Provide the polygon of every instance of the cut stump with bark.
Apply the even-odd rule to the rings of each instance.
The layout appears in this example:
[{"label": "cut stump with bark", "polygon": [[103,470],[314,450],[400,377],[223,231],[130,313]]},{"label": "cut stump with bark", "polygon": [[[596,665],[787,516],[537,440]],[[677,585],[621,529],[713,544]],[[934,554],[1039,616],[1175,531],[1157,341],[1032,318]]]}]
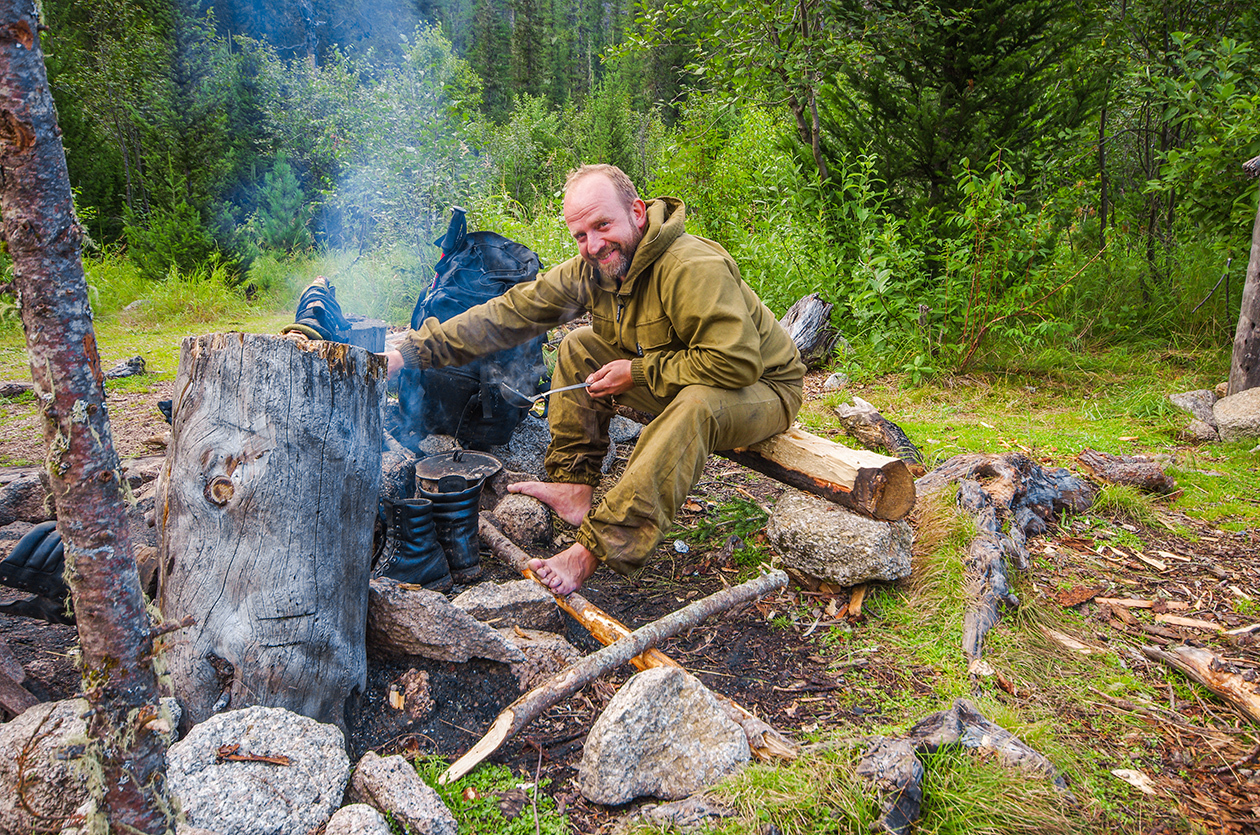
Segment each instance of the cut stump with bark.
[{"label": "cut stump with bark", "polygon": [[175,386],[171,444],[157,491],[161,607],[166,619],[193,618],[197,624],[172,641],[167,653],[175,694],[184,705],[186,724],[196,724],[221,708],[257,705],[282,707],[323,722],[344,723],[347,701],[366,686],[365,628],[371,548],[381,469],[381,439],[386,365],[382,358],[356,347],[330,342],[229,333],[184,339]]},{"label": "cut stump with bark", "polygon": [[780,322],[800,351],[803,361],[809,369],[822,365],[830,358],[840,338],[840,333],[830,322],[833,305],[823,300],[818,293],[812,293],[800,299],[791,306]]}]

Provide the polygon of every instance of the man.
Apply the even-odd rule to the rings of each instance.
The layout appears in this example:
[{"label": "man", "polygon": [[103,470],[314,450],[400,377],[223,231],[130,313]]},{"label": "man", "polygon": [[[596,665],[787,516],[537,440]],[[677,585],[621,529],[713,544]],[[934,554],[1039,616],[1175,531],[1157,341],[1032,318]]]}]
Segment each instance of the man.
[{"label": "man", "polygon": [[[736,264],[718,244],[684,232],[684,205],[672,197],[643,202],[627,176],[613,165],[580,167],[568,177],[563,205],[564,219],[579,248],[579,255],[494,299],[441,323],[430,317],[395,351],[387,352],[391,376],[403,367],[457,366],[484,354],[517,344],[589,311],[592,325],[574,330],[561,343],[553,384],[558,387],[587,381],[590,387],[552,396],[549,413],[552,440],[544,461],[550,481],[517,483],[508,489],[540,499],[578,529],[575,544],[547,560],[531,560],[530,567],[556,594],[568,594],[581,586],[601,562],[624,574],[642,565],[661,540],[712,451],[749,445],[788,428],[801,404],[804,367],[793,341],[740,275]],[[617,402],[657,416],[643,431],[621,477],[594,510],[591,502],[606,452],[614,396]]]}]

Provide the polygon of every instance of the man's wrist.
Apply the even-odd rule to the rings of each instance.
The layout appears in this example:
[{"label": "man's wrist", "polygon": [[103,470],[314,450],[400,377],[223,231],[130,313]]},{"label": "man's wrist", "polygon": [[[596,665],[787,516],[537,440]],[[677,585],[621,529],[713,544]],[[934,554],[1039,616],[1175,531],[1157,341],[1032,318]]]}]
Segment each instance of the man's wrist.
[{"label": "man's wrist", "polygon": [[643,357],[636,357],[630,360],[631,376],[631,380],[634,386],[648,387],[648,383],[643,366],[644,362]]}]

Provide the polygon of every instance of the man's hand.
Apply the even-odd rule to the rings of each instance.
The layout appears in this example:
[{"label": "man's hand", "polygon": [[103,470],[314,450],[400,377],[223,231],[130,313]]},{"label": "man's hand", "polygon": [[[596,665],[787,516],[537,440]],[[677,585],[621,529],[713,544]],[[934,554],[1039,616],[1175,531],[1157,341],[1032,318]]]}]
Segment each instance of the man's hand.
[{"label": "man's hand", "polygon": [[610,362],[588,376],[586,380],[590,385],[587,391],[590,396],[596,398],[616,395],[631,389],[634,385],[631,372],[631,360],[620,359]]},{"label": "man's hand", "polygon": [[387,380],[391,381],[395,379],[404,366],[404,361],[400,352],[396,350],[387,350],[382,354],[388,362],[387,375]]}]

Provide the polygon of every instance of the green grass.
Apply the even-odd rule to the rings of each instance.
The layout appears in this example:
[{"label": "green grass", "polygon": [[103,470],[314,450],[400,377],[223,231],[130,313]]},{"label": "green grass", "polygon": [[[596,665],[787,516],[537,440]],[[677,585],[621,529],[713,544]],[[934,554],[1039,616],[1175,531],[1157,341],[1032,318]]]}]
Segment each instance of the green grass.
[{"label": "green grass", "polygon": [[[535,785],[532,776],[516,776],[506,766],[483,764],[464,777],[444,786],[437,780],[449,764],[437,758],[419,758],[414,763],[421,778],[436,791],[455,818],[461,835],[566,835],[570,830],[567,817],[556,810],[555,802]],[[527,800],[518,815],[508,820],[499,806],[503,793],[522,790]]]}]

